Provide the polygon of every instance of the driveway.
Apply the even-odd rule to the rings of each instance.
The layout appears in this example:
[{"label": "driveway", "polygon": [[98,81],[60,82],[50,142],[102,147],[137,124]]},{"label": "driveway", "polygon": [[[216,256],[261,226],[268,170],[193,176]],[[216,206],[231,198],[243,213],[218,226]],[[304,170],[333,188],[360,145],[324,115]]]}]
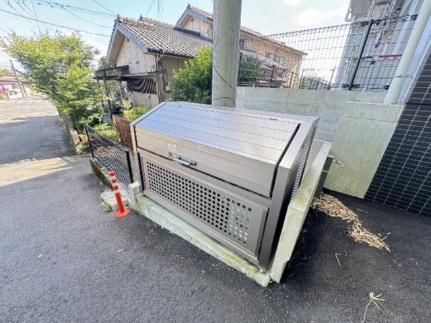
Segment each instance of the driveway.
[{"label": "driveway", "polygon": [[388,239],[392,252],[386,253],[354,242],[346,234],[346,226],[342,221],[317,214],[310,214],[293,262],[282,283],[263,288],[182,240],[136,214],[120,220],[101,210],[99,195],[103,188],[91,173],[87,157],[72,156],[54,107],[45,101],[28,99],[0,103],[0,188],[0,322],[289,322],[362,322],[370,291],[386,300],[380,310],[371,303],[366,313],[366,322],[431,322],[431,219],[342,196],[338,197],[359,214],[365,226],[374,232],[391,233]]}]

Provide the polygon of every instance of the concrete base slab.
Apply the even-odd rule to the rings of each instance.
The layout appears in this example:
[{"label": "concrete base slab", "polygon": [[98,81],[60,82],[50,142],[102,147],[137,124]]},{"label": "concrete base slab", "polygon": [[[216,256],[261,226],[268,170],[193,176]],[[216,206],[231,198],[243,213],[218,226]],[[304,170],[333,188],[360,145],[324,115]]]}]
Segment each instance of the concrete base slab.
[{"label": "concrete base slab", "polygon": [[[118,208],[114,193],[113,191],[105,191],[101,194],[101,198],[103,202],[109,205],[114,212],[117,211]],[[124,189],[120,190],[123,198],[124,203],[127,207],[130,203],[129,202],[128,195]]]},{"label": "concrete base slab", "polygon": [[212,239],[200,231],[150,199],[142,195],[137,197],[138,212],[169,231],[188,241],[195,246],[231,267],[241,272],[265,288],[270,282],[269,274],[262,269],[250,263],[224,247],[224,246]]},{"label": "concrete base slab", "polygon": [[[263,287],[269,286],[270,280],[269,273],[258,267],[248,262],[235,254],[216,241],[212,239],[197,229],[175,215],[152,200],[146,197],[141,194],[137,194],[134,206],[135,211],[159,225],[170,232],[188,241],[195,246],[231,267],[239,271],[247,276]],[[114,195],[112,191],[105,191],[100,195],[103,201],[116,208],[115,199]]]}]

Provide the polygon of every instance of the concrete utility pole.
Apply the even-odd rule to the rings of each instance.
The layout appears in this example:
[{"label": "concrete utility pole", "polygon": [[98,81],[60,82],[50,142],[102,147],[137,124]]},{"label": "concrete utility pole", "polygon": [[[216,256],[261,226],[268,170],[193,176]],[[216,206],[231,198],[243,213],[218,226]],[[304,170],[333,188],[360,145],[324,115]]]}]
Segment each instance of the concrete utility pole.
[{"label": "concrete utility pole", "polygon": [[412,58],[419,43],[422,35],[426,27],[431,14],[431,0],[424,0],[406,46],[392,81],[388,91],[385,97],[384,104],[394,104],[398,103],[398,99],[400,95],[402,84],[407,84],[403,82],[408,79],[413,79],[414,75],[408,75],[408,73],[411,63]]},{"label": "concrete utility pole", "polygon": [[214,14],[213,37],[213,58],[212,81],[212,105],[234,107],[236,102],[236,93],[238,69],[241,10],[241,0],[214,0]]}]

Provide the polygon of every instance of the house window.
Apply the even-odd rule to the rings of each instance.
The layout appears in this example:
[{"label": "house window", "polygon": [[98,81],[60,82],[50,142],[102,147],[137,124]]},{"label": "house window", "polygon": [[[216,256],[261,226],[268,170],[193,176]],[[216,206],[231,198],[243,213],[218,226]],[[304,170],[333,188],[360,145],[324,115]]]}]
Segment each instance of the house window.
[{"label": "house window", "polygon": [[276,63],[283,65],[288,61],[283,56],[272,53],[266,53],[265,56],[269,59]]},{"label": "house window", "polygon": [[244,50],[245,43],[245,39],[244,38],[240,38],[239,45],[241,50]]}]

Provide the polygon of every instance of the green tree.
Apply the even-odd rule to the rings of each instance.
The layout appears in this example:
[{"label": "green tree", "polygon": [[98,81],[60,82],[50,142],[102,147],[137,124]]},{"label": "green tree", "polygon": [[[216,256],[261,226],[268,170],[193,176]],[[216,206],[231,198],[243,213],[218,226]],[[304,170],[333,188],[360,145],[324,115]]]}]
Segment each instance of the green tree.
[{"label": "green tree", "polygon": [[33,86],[53,100],[60,112],[70,115],[74,128],[79,131],[85,118],[92,115],[102,96],[101,89],[93,79],[94,71],[91,65],[93,54],[91,47],[86,46],[78,35],[60,35],[51,36],[47,34],[43,34],[30,38],[18,35],[14,33],[7,39],[2,39],[2,45],[12,57],[16,59],[23,67],[27,78]]},{"label": "green tree", "polygon": [[186,62],[184,68],[177,70],[174,74],[172,81],[172,100],[187,101],[207,104],[211,102],[212,60],[212,48],[206,47],[201,49],[195,57],[187,61]]},{"label": "green tree", "polygon": [[13,76],[13,72],[7,69],[1,68],[0,71],[0,77],[9,76]]},{"label": "green tree", "polygon": [[[208,47],[204,47],[194,58],[186,61],[184,68],[175,71],[172,81],[172,100],[186,101],[210,104],[211,102],[212,72],[212,49]],[[251,56],[242,55],[239,67],[238,80],[240,84],[245,83],[254,83],[262,77],[263,73],[260,60]]]},{"label": "green tree", "polygon": [[239,84],[253,84],[260,79],[263,75],[263,73],[260,60],[252,56],[244,55],[241,54],[240,62],[239,66],[238,79]]}]

